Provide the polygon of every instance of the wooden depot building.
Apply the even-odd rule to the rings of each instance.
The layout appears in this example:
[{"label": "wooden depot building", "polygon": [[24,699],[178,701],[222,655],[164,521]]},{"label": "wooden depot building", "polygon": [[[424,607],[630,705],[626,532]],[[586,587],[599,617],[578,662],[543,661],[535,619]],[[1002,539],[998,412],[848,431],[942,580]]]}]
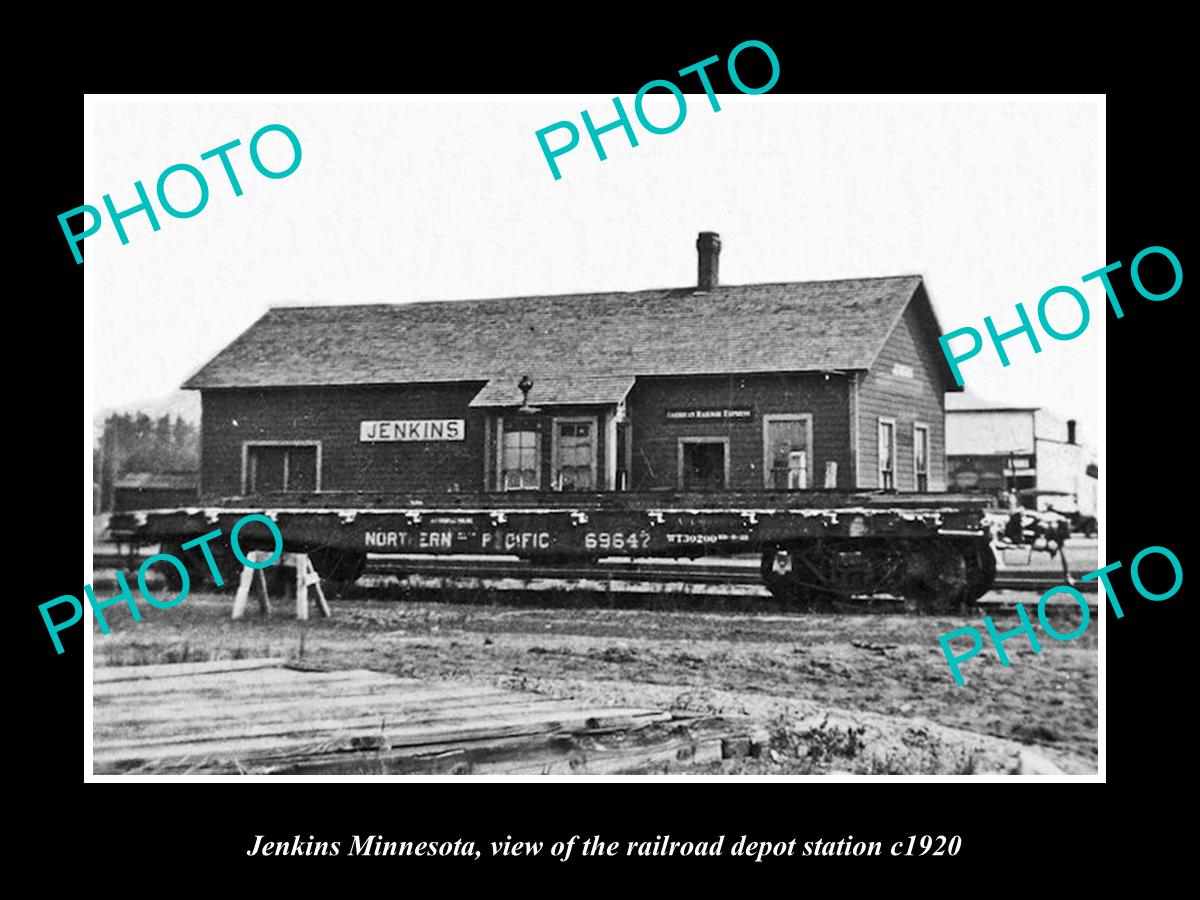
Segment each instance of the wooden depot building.
[{"label": "wooden depot building", "polygon": [[957,390],[936,339],[941,332],[920,275],[728,286],[718,284],[719,236],[708,231],[699,236],[699,284],[687,288],[467,301],[273,308],[184,384],[202,394],[201,493],[205,498],[329,492],[507,492],[842,490],[944,491],[946,487],[944,392]]}]

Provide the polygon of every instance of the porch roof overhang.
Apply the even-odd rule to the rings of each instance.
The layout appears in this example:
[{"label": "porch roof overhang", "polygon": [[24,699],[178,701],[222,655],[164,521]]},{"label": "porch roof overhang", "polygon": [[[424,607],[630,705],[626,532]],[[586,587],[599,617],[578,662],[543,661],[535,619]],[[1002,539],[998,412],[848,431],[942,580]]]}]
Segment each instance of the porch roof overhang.
[{"label": "porch roof overhang", "polygon": [[[531,377],[533,385],[528,398],[529,404],[534,407],[596,405],[616,405],[624,401],[635,381],[633,375],[573,376],[556,375],[542,378]],[[490,379],[468,404],[474,408],[512,408],[521,406],[524,398],[518,386],[522,376],[505,375]]]}]

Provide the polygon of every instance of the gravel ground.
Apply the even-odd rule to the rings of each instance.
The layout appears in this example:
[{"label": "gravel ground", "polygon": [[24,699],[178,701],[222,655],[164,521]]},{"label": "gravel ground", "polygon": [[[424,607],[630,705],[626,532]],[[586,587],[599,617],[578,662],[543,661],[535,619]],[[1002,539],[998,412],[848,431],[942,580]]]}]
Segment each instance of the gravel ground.
[{"label": "gravel ground", "polygon": [[[1097,756],[1097,658],[1095,622],[1081,638],[1063,643],[1042,637],[1043,652],[1035,656],[1024,636],[1007,642],[1012,666],[1003,668],[990,648],[964,665],[965,687],[956,687],[937,641],[938,635],[967,624],[983,628],[978,618],[846,614],[810,615],[790,613],[771,602],[657,598],[650,609],[622,599],[623,607],[582,605],[578,594],[539,602],[537,607],[475,596],[448,603],[394,590],[388,599],[335,600],[333,618],[296,622],[292,600],[276,602],[270,619],[260,618],[253,600],[245,620],[231,622],[229,595],[193,593],[181,606],[166,610],[144,608],[145,620],[136,624],[114,606],[111,635],[94,637],[97,666],[264,656],[296,657],[332,668],[363,667],[413,677],[495,684],[604,704],[645,705],[695,714],[750,717],[770,735],[769,752],[759,759],[727,761],[711,771],[760,773],[853,772],[884,774],[931,772],[1011,772],[1031,764],[1019,758],[1022,745],[1071,774],[1095,773]],[[1058,631],[1074,630],[1078,613],[1059,613]],[[995,612],[997,629],[1018,625],[1015,615]],[[1005,599],[1035,606],[1036,596],[1011,593]]]}]

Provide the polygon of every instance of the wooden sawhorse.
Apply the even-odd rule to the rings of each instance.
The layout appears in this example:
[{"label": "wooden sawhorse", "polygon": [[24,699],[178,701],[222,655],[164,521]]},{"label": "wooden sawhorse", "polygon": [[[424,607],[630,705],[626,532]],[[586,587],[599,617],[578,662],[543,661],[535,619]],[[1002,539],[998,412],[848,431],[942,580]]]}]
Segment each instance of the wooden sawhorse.
[{"label": "wooden sawhorse", "polygon": [[[321,613],[325,617],[331,616],[331,611],[320,583],[320,578],[307,553],[283,553],[275,565],[294,567],[296,574],[296,616],[298,620],[307,620],[310,602],[309,587],[314,589]],[[264,568],[254,568],[244,565],[233,605],[232,620],[240,619],[244,613],[253,582],[258,588],[260,612],[264,615],[270,615],[270,602]],[[270,554],[265,551],[250,551],[246,558],[254,562],[262,562],[270,558]]]}]

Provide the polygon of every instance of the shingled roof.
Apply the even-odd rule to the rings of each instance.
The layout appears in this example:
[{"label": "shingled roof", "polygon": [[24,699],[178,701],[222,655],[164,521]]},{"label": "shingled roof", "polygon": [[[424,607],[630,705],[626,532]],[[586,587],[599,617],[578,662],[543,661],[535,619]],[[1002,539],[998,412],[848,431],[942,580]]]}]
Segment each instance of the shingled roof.
[{"label": "shingled roof", "polygon": [[694,288],[462,301],[272,308],[184,384],[188,389],[486,381],[517,378],[529,373],[534,379],[846,370],[869,370],[907,305],[916,297],[936,334],[940,334],[919,275],[850,280],[726,286],[703,292]]}]

